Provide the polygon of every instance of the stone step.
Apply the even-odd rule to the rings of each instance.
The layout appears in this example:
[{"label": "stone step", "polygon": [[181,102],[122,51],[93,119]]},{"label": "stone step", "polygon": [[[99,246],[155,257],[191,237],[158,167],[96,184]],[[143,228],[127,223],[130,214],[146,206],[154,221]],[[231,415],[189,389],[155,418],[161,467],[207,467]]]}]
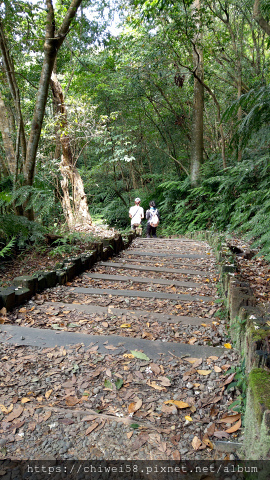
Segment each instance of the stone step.
[{"label": "stone step", "polygon": [[150,283],[163,285],[178,286],[190,288],[200,288],[200,284],[193,282],[188,282],[172,280],[147,278],[144,277],[116,275],[109,275],[93,273],[88,273],[84,275],[89,278],[105,280],[119,282],[126,282],[130,281],[138,283],[145,283],[149,284]]},{"label": "stone step", "polygon": [[183,294],[169,294],[161,292],[152,292],[136,290],[124,290],[116,289],[118,290],[110,289],[93,288],[83,287],[67,287],[67,290],[73,293],[79,294],[94,295],[108,295],[129,297],[150,298],[157,299],[176,300],[180,301],[201,302],[212,302],[215,300],[214,297],[206,296],[195,295]]},{"label": "stone step", "polygon": [[184,269],[163,268],[151,266],[143,266],[130,263],[122,264],[123,263],[113,262],[99,262],[98,266],[99,265],[107,267],[119,268],[132,270],[145,271],[152,271],[161,273],[184,274],[203,276],[209,276],[210,274],[209,272],[196,270]]},{"label": "stone step", "polygon": [[123,254],[123,257],[130,256],[130,255],[145,256],[155,257],[172,258],[192,258],[196,259],[205,258],[209,258],[209,256],[205,254],[177,254],[169,254],[164,251],[164,253],[162,252],[153,251],[145,252],[147,251],[142,252],[141,250],[132,250],[132,249],[126,253]]},{"label": "stone step", "polygon": [[75,303],[70,304],[61,302],[47,302],[42,305],[42,308],[48,308],[52,306],[63,308],[68,311],[78,311],[87,314],[102,314],[110,316],[117,315],[115,316],[130,315],[136,318],[144,318],[146,322],[150,320],[155,321],[162,323],[170,323],[188,325],[195,325],[199,326],[203,323],[211,323],[213,317],[207,318],[194,317],[190,316],[172,315],[146,311],[148,310],[142,310],[122,308],[117,308],[112,306],[104,307],[92,304],[90,305]]},{"label": "stone step", "polygon": [[221,356],[225,349],[218,347],[204,346],[184,344],[173,342],[164,342],[156,340],[154,341],[136,338],[123,337],[115,335],[91,335],[61,331],[55,331],[48,329],[43,329],[28,327],[8,325],[1,325],[0,336],[0,342],[3,342],[20,345],[25,345],[44,348],[47,347],[64,346],[82,344],[87,347],[98,346],[98,353],[114,355],[115,354],[123,354],[132,350],[143,351],[150,359],[155,360],[159,359],[161,355],[174,355],[178,357],[190,356],[196,358],[206,358],[212,355]]}]

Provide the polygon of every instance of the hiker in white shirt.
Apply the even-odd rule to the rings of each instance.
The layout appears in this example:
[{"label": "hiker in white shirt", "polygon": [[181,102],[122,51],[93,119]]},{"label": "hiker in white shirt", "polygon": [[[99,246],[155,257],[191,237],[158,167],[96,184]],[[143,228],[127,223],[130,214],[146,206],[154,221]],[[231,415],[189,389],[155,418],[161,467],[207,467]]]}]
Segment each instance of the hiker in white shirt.
[{"label": "hiker in white shirt", "polygon": [[135,230],[136,230],[137,227],[140,227],[141,223],[141,221],[144,217],[144,211],[142,207],[140,207],[140,203],[141,201],[139,197],[135,198],[135,205],[129,208],[129,216],[131,219],[131,228]]}]

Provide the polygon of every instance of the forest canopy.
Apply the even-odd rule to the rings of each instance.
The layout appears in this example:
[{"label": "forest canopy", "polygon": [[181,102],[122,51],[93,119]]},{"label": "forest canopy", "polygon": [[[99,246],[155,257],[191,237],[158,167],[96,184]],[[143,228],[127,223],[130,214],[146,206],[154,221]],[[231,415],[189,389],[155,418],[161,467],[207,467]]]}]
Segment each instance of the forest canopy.
[{"label": "forest canopy", "polygon": [[72,232],[77,225],[89,225],[101,218],[109,225],[121,230],[130,228],[128,210],[138,195],[143,207],[147,208],[150,200],[155,200],[161,214],[162,235],[182,234],[188,231],[207,229],[247,234],[270,259],[269,123],[270,115],[269,75],[270,9],[267,0],[153,0],[108,1],[68,0],[4,0],[0,7],[0,44],[1,60],[0,93],[0,250],[10,242],[31,243],[40,241],[45,232],[67,229]]}]

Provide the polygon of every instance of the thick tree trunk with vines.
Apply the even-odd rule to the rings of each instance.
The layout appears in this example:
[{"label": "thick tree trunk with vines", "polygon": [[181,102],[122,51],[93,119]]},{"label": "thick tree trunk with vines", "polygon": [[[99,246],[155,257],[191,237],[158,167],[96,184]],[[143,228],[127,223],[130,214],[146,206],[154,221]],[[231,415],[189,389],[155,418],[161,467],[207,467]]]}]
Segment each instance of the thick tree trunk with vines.
[{"label": "thick tree trunk with vines", "polygon": [[[63,191],[62,206],[67,223],[70,229],[72,229],[79,224],[86,224],[91,225],[92,223],[88,208],[87,200],[82,179],[75,165],[72,149],[69,135],[65,133],[68,122],[66,109],[64,101],[64,96],[62,88],[55,73],[52,73],[50,82],[53,95],[55,111],[59,117],[58,128],[60,131],[60,141],[62,148],[62,157],[60,165],[60,169],[62,176],[61,186]],[[72,194],[70,199],[70,190]]]}]

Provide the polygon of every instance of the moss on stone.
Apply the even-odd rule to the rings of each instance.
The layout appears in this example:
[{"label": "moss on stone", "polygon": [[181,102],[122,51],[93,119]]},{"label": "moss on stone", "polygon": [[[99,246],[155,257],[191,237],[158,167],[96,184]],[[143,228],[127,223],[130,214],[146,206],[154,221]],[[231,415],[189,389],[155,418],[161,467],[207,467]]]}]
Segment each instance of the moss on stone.
[{"label": "moss on stone", "polygon": [[254,369],[250,372],[249,379],[249,386],[254,400],[254,404],[255,412],[257,418],[261,423],[262,416],[265,410],[270,410],[270,373],[264,370],[258,368]]}]

